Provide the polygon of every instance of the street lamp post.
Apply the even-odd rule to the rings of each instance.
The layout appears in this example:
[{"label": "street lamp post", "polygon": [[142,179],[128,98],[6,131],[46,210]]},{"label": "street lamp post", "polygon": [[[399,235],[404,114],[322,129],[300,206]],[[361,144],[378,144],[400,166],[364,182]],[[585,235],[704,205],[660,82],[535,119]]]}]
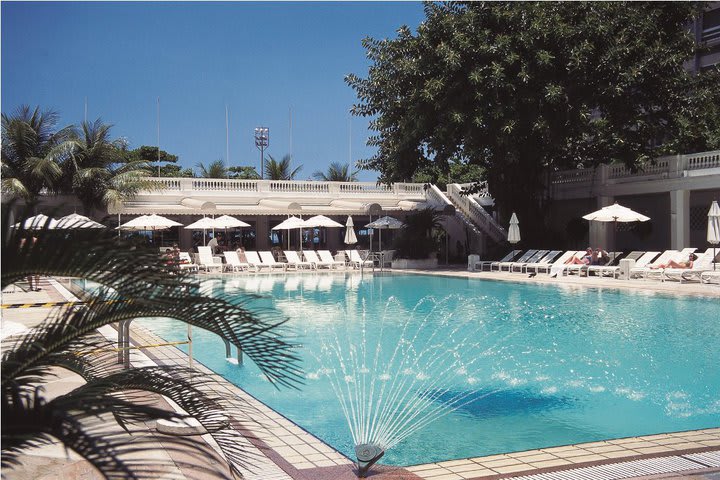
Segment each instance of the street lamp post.
[{"label": "street lamp post", "polygon": [[269,127],[257,127],[254,131],[255,144],[258,149],[259,147],[261,154],[260,160],[261,172],[261,179],[264,178],[264,149],[269,146]]}]

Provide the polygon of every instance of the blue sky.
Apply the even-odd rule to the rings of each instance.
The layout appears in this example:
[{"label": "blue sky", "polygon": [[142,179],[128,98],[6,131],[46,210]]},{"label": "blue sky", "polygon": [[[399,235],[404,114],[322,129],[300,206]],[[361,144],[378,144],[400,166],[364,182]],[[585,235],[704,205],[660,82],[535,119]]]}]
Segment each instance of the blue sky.
[{"label": "blue sky", "polygon": [[[368,64],[361,42],[366,35],[377,38],[395,37],[395,32],[403,23],[415,29],[424,17],[420,2],[312,3],[308,2],[174,3],[2,2],[2,112],[9,113],[22,104],[54,109],[61,114],[61,126],[83,121],[86,97],[89,121],[98,118],[113,125],[112,136],[128,138],[132,147],[157,144],[157,98],[160,98],[160,148],[180,156],[181,165],[193,167],[199,162],[208,163],[226,156],[225,106],[230,110],[230,164],[259,166],[259,154],[253,142],[253,128],[261,125],[270,127],[270,153],[277,159],[290,152],[290,108],[292,112],[292,150],[294,165],[303,164],[299,177],[306,180],[315,170],[324,170],[332,161],[347,162],[372,155],[372,150],[364,145],[369,133],[366,118],[350,118],[349,109],[357,99],[343,79],[350,72],[366,77]],[[376,172],[361,172],[360,180],[375,180]]]}]

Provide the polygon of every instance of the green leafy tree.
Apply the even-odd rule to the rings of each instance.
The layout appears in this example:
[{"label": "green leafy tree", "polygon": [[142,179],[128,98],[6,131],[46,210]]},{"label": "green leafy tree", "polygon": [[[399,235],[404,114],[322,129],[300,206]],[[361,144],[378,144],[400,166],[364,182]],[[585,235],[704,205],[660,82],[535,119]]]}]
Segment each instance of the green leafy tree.
[{"label": "green leafy tree", "polygon": [[434,2],[425,4],[426,19],[414,33],[401,26],[396,39],[367,39],[363,42],[372,63],[366,78],[350,75],[346,78],[360,100],[352,109],[355,115],[372,117],[371,126],[377,133],[367,143],[378,148],[374,156],[361,162],[362,168],[379,171],[382,182],[409,180],[418,172],[447,171],[452,160],[479,166],[503,214],[515,211],[525,219],[526,231],[540,232],[544,215],[544,178],[555,169],[591,167],[614,159],[636,169],[645,160],[666,153],[718,148],[720,82],[717,70],[690,75],[682,64],[694,55],[695,46],[687,27],[699,8],[695,3],[586,2],[582,3],[548,2]]},{"label": "green leafy tree", "polygon": [[252,179],[250,180],[260,179],[260,176],[255,168],[251,166],[234,166],[228,168],[228,174],[229,178],[236,179]]},{"label": "green leafy tree", "polygon": [[212,162],[207,166],[200,162],[197,166],[199,170],[200,177],[207,178],[228,178],[228,170],[224,163],[222,159],[217,160]]},{"label": "green leafy tree", "polygon": [[183,168],[181,165],[167,164],[160,167],[160,177],[194,177],[194,172],[192,168]]},{"label": "green leafy tree", "polygon": [[158,146],[146,146],[144,145],[136,149],[127,151],[125,155],[128,161],[141,161],[152,167],[153,172],[157,172],[158,165],[160,166],[159,175],[162,177],[193,177],[192,169],[183,168],[177,164],[179,157],[160,149],[158,157]]},{"label": "green leafy tree", "polygon": [[2,114],[2,191],[4,195],[23,198],[27,203],[34,203],[42,189],[54,190],[61,175],[60,163],[70,153],[66,142],[72,131],[72,127],[66,127],[55,132],[58,116],[54,111],[40,111],[39,106],[32,110],[29,106],[23,105],[10,115]]},{"label": "green leafy tree", "polygon": [[333,162],[328,166],[327,172],[317,171],[313,173],[313,177],[315,180],[324,181],[353,182],[357,181],[358,171],[350,172],[350,164],[342,164],[338,162]]},{"label": "green leafy tree", "polygon": [[286,155],[279,161],[277,161],[269,154],[265,161],[264,172],[266,179],[273,180],[294,180],[296,176],[302,168],[302,165],[301,165],[292,170],[291,163],[291,155]]},{"label": "green leafy tree", "polygon": [[149,165],[141,160],[128,160],[125,155],[126,141],[122,139],[110,139],[111,126],[98,119],[93,122],[83,122],[79,129],[73,131],[70,138],[66,143],[72,153],[61,163],[62,171],[59,188],[62,193],[74,194],[80,201],[86,214],[90,214],[91,209],[105,207],[116,202],[130,199],[142,190],[151,190],[161,188],[161,186],[149,179],[151,173]]},{"label": "green leafy tree", "polygon": [[477,182],[483,175],[483,169],[479,165],[452,159],[448,164],[448,171],[442,171],[441,165],[435,164],[429,165],[420,170],[416,171],[411,180],[416,183],[432,183],[444,190],[448,183],[455,183],[464,184]]},{"label": "green leafy tree", "polygon": [[[23,336],[3,340],[1,371],[2,445],[2,466],[5,471],[18,465],[25,450],[59,441],[86,459],[109,479],[158,478],[167,474],[166,465],[141,453],[163,444],[172,450],[179,450],[198,469],[194,456],[212,457],[212,450],[182,437],[165,436],[148,429],[143,422],[194,417],[216,441],[238,479],[241,475],[239,467],[253,464],[252,454],[244,447],[247,443],[231,425],[241,417],[245,422],[249,413],[240,397],[226,398],[213,392],[214,380],[190,368],[154,366],[123,369],[117,365],[116,346],[97,333],[98,328],[120,321],[143,317],[174,318],[216,334],[236,345],[254,362],[273,384],[293,387],[299,385],[301,376],[293,346],[282,339],[278,328],[283,322],[250,311],[240,303],[220,297],[211,298],[203,295],[196,280],[175,266],[167,265],[151,250],[132,249],[130,244],[117,239],[111,231],[89,229],[74,232],[51,230],[29,232],[9,228],[8,217],[3,211],[2,289],[30,274],[55,275],[88,279],[101,284],[107,292],[102,296],[89,297],[82,308],[66,308],[53,311],[44,323]],[[54,369],[58,367],[76,373],[87,382],[64,394],[53,398],[47,396],[42,384],[55,379]],[[161,394],[176,402],[188,415],[156,407],[151,394]],[[33,242],[24,241],[30,234],[37,239]]]}]

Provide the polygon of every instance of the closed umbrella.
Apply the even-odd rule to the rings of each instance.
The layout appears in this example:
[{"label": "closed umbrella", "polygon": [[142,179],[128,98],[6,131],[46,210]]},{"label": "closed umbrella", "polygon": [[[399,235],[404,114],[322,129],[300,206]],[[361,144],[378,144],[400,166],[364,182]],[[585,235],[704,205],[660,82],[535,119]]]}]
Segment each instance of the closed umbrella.
[{"label": "closed umbrella", "polygon": [[106,228],[105,226],[85,216],[74,213],[59,219],[55,228],[62,229],[77,229],[100,228]]},{"label": "closed umbrella", "polygon": [[519,227],[519,221],[514,211],[511,217],[510,224],[508,232],[508,239],[507,237],[508,242],[514,245],[520,241],[521,237]]},{"label": "closed umbrella", "polygon": [[380,230],[379,237],[379,250],[382,251],[381,240],[382,242],[382,229],[399,229],[403,227],[404,223],[397,219],[393,217],[388,216],[384,216],[364,226],[367,228],[371,228]]},{"label": "closed umbrella", "polygon": [[713,201],[710,209],[708,213],[708,219],[707,242],[713,245],[713,270],[716,270],[715,251],[715,246],[720,243],[720,207],[717,201]]},{"label": "closed umbrella", "polygon": [[[53,229],[57,227],[58,221],[43,214],[39,214],[34,216],[26,218],[22,223],[22,230],[34,230]],[[13,225],[13,228],[21,228],[21,223],[17,223]]]},{"label": "closed umbrella", "polygon": [[350,245],[357,243],[357,238],[354,229],[354,223],[352,217],[348,216],[346,223],[346,229],[344,241],[345,244]]},{"label": "closed umbrella", "polygon": [[[621,222],[625,223],[638,221],[643,222],[650,220],[650,218],[631,209],[616,203],[612,205],[604,207],[599,210],[583,216],[583,218],[590,221],[609,222],[614,222],[613,237],[617,229],[617,222]],[[613,238],[613,250],[617,250],[614,245],[615,241]]]}]

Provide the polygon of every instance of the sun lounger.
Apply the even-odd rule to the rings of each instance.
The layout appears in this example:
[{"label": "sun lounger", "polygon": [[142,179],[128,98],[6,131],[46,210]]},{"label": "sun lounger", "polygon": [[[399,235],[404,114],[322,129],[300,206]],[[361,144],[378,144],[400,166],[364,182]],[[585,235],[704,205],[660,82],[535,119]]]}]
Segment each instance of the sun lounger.
[{"label": "sun lounger", "polygon": [[333,269],[333,263],[329,262],[323,260],[318,257],[318,252],[311,250],[304,250],[303,253],[306,260],[314,264],[316,269],[323,268]]},{"label": "sun lounger", "polygon": [[701,273],[700,278],[701,283],[716,283],[714,282],[720,283],[720,269],[716,270],[709,270]]},{"label": "sun lounger", "polygon": [[226,260],[226,269],[235,272],[239,271],[248,270],[252,267],[247,262],[241,262],[238,255],[236,251],[227,251],[223,252]]},{"label": "sun lounger", "polygon": [[571,264],[566,267],[564,271],[566,275],[570,275],[576,273],[581,276],[585,272],[585,276],[589,275],[590,267],[597,266],[609,266],[610,262],[615,260],[614,259],[620,256],[623,252],[610,252],[606,257],[602,257],[598,259],[599,263],[595,265],[583,264]]},{"label": "sun lounger", "polygon": [[344,269],[346,266],[346,262],[337,260],[332,256],[329,250],[321,250],[317,251],[317,255],[321,258],[319,259],[323,264],[327,264],[331,268],[335,267],[339,268],[341,265]]},{"label": "sun lounger", "polygon": [[216,263],[212,255],[211,251],[211,247],[203,246],[198,247],[199,262],[199,267],[205,269],[206,272],[212,269],[215,270],[222,271],[223,267],[222,263]]},{"label": "sun lounger", "polygon": [[257,252],[253,251],[246,251],[245,254],[248,264],[258,272],[264,265]]},{"label": "sun lounger", "polygon": [[550,251],[547,255],[543,256],[539,261],[525,264],[520,268],[521,273],[529,273],[529,269],[537,269],[538,266],[548,265],[556,260],[558,256],[562,254],[562,251]]},{"label": "sun lounger", "polygon": [[178,267],[182,270],[198,271],[199,267],[192,260],[189,253],[185,252],[180,252],[178,258],[179,260]]},{"label": "sun lounger", "polygon": [[611,262],[605,265],[592,265],[588,267],[588,275],[594,272],[597,276],[612,275],[614,278],[619,271],[618,261],[622,259],[632,260],[636,261],[636,266],[638,260],[642,257],[645,252],[641,251],[633,251],[623,258],[618,251],[613,254],[610,254]]},{"label": "sun lounger", "polygon": [[287,268],[293,267],[297,270],[301,268],[308,268],[312,269],[316,268],[315,264],[310,261],[302,261],[296,251],[284,251],[287,262]]},{"label": "sun lounger", "polygon": [[346,250],[346,254],[348,255],[349,259],[349,265],[353,267],[359,268],[364,267],[370,267],[374,268],[374,261],[372,260],[362,258],[357,250]]},{"label": "sun lounger", "polygon": [[506,255],[506,256],[499,260],[493,261],[482,261],[476,262],[474,266],[475,270],[483,271],[486,266],[491,270],[491,264],[498,264],[504,262],[511,262],[523,252],[520,250],[513,250]]},{"label": "sun lounger", "polygon": [[666,250],[651,263],[641,266],[637,265],[630,270],[630,278],[644,278],[645,274],[652,269],[660,265],[668,262],[669,260],[674,258],[674,256],[680,253],[676,250]]},{"label": "sun lounger", "polygon": [[648,278],[648,274],[651,278],[662,279],[662,275],[659,271],[659,266],[667,264],[670,260],[674,260],[675,262],[686,261],[691,253],[695,252],[696,248],[686,248],[679,252],[676,250],[667,250],[650,265],[644,268],[640,268],[636,267],[630,270],[630,278]]},{"label": "sun lounger", "polygon": [[262,266],[270,268],[271,270],[275,268],[279,268],[286,272],[288,263],[277,262],[270,251],[258,251],[262,263],[261,264]]},{"label": "sun lounger", "polygon": [[564,253],[551,264],[550,263],[544,264],[537,263],[535,264],[527,264],[526,272],[530,273],[534,270],[536,274],[542,271],[546,273],[553,273],[557,274],[558,269],[564,266],[566,261],[577,254],[579,251],[567,251]]},{"label": "sun lounger", "polygon": [[667,268],[658,270],[654,272],[649,272],[646,277],[649,278],[655,278],[659,275],[662,281],[668,280],[679,281],[700,281],[702,273],[712,269],[713,251],[714,250],[710,249],[699,255],[697,259],[694,260],[692,268]]},{"label": "sun lounger", "polygon": [[549,253],[549,250],[538,250],[535,254],[526,261],[521,262],[519,261],[513,262],[509,262],[509,267],[508,272],[512,273],[516,271],[521,273],[522,267],[529,263],[537,263],[545,256]]},{"label": "sun lounger", "polygon": [[[504,262],[493,262],[491,265],[491,272],[496,267],[499,272],[506,268],[509,269],[511,264],[515,263],[511,261]],[[522,255],[515,262],[520,263],[527,263],[530,258],[536,254],[538,250],[529,250]]]},{"label": "sun lounger", "polygon": [[551,277],[556,277],[564,275],[567,268],[573,264],[567,262],[574,258],[580,259],[587,254],[585,250],[580,250],[582,251],[577,251],[563,262],[562,264],[557,265],[553,264],[553,266],[549,272]]}]

